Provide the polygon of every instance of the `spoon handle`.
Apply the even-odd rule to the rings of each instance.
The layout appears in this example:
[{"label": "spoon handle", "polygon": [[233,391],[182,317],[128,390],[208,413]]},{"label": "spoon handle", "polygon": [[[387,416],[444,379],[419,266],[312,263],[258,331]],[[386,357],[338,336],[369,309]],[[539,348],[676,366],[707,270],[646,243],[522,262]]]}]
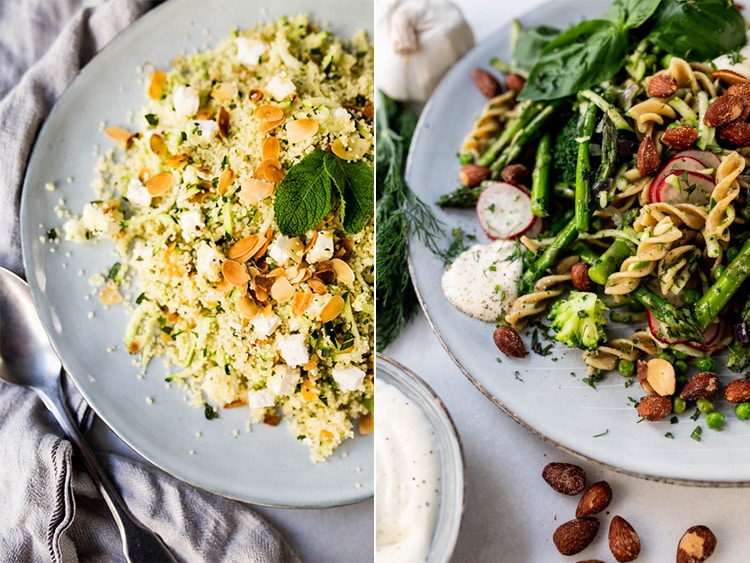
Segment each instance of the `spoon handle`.
[{"label": "spoon handle", "polygon": [[72,441],[110,510],[120,532],[124,553],[128,561],[136,562],[172,562],[176,561],[158,535],[143,526],[133,515],[127,507],[119,492],[109,478],[76,424],[74,417],[68,405],[62,385],[62,378],[58,378],[57,390],[40,393],[45,403]]}]

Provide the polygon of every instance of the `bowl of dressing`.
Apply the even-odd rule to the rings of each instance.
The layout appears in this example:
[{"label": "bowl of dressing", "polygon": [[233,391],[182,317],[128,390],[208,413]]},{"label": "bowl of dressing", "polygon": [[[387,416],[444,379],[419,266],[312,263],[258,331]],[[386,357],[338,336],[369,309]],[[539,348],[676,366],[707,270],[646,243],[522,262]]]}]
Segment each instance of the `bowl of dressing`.
[{"label": "bowl of dressing", "polygon": [[390,358],[377,353],[376,359],[375,400],[376,407],[375,420],[376,475],[375,492],[376,533],[376,563],[449,562],[457,540],[464,507],[464,462],[460,438],[448,411],[440,398],[429,385],[412,371]]}]

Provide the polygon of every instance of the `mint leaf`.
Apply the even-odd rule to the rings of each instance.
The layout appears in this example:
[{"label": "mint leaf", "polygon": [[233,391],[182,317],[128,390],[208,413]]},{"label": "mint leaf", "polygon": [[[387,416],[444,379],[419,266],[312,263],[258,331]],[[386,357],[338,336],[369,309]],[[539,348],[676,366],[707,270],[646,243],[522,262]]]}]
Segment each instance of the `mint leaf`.
[{"label": "mint leaf", "polygon": [[340,197],[340,215],[342,224],[348,233],[355,233],[360,231],[374,210],[374,177],[373,170],[365,161],[346,161],[337,157],[331,153],[326,153],[324,161],[325,168],[337,189]]},{"label": "mint leaf", "polygon": [[319,222],[323,220],[332,207],[332,195],[331,180],[324,166],[325,151],[317,149],[304,157],[299,163],[291,167],[276,189],[274,201],[274,211],[277,224],[281,233],[286,236],[297,236],[303,234],[316,226]]}]

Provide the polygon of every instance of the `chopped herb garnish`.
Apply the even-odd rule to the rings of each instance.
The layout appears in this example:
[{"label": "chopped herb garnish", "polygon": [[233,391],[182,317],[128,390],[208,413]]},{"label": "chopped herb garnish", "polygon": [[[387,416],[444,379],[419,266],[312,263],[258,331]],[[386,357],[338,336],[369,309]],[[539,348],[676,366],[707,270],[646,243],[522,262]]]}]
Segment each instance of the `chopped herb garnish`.
[{"label": "chopped herb garnish", "polygon": [[609,431],[607,428],[606,430],[598,434],[593,435],[594,438],[601,437],[607,435]]},{"label": "chopped herb garnish", "polygon": [[153,127],[157,126],[159,123],[158,115],[157,117],[154,113],[149,113],[144,116],[149,125]]},{"label": "chopped herb garnish", "polygon": [[51,228],[47,233],[47,239],[50,241],[57,241],[59,236],[57,231],[55,228]]},{"label": "chopped herb garnish", "polygon": [[211,420],[216,419],[220,416],[217,408],[207,403],[204,406],[204,415],[207,420]]},{"label": "chopped herb garnish", "polygon": [[701,440],[702,432],[702,428],[701,426],[697,426],[692,432],[690,436],[692,440],[699,441]]}]

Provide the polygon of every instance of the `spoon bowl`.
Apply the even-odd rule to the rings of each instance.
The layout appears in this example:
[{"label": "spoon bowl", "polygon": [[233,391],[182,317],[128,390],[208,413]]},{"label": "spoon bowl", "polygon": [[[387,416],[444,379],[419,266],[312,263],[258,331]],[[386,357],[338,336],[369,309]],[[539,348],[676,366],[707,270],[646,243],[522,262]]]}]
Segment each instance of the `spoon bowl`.
[{"label": "spoon bowl", "polygon": [[74,445],[111,512],[120,532],[125,556],[128,561],[174,561],[173,557],[159,537],[139,523],[128,509],[119,493],[105,472],[80,431],[68,406],[62,384],[62,365],[50,343],[35,309],[28,285],[20,278],[5,268],[0,267],[0,364],[0,378],[8,383],[27,387],[34,390],[57,420]]}]

